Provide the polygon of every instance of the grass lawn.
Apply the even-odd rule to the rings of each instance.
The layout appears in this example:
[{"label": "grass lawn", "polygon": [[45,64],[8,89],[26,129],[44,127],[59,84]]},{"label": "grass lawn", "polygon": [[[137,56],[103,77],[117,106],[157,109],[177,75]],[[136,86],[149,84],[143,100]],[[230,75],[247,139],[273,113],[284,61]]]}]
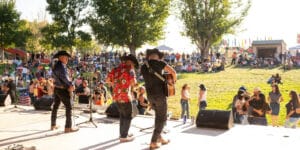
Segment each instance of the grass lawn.
[{"label": "grass lawn", "polygon": [[299,94],[300,90],[300,69],[285,71],[279,68],[269,69],[259,69],[239,68],[235,68],[229,67],[224,71],[216,73],[187,73],[179,74],[179,79],[176,84],[176,96],[170,97],[168,99],[168,109],[172,112],[174,117],[179,118],[181,112],[180,99],[181,88],[183,84],[187,83],[191,88],[190,92],[191,96],[190,106],[191,116],[196,116],[198,111],[197,101],[199,89],[198,86],[201,83],[205,84],[208,90],[207,101],[208,105],[207,109],[212,109],[227,110],[231,108],[230,105],[234,96],[237,92],[239,87],[243,84],[248,90],[251,94],[255,87],[260,87],[264,94],[267,96],[271,89],[270,85],[266,83],[270,76],[273,74],[279,73],[282,77],[283,84],[279,86],[281,92],[283,96],[284,100],[281,104],[280,113],[280,124],[283,125],[285,118],[286,113],[285,104],[290,100],[288,95],[290,90],[296,90]]}]

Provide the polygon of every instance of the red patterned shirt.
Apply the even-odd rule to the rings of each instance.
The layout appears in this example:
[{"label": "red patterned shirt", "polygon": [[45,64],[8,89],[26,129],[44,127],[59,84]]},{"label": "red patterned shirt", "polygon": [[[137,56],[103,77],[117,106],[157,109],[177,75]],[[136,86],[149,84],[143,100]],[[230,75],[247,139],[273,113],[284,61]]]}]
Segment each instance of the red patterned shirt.
[{"label": "red patterned shirt", "polygon": [[113,90],[113,99],[118,102],[125,103],[130,101],[131,99],[131,85],[132,81],[135,81],[135,74],[134,69],[133,69],[129,66],[127,66],[123,63],[116,68],[112,69],[112,70],[108,75],[108,79],[112,82]]}]

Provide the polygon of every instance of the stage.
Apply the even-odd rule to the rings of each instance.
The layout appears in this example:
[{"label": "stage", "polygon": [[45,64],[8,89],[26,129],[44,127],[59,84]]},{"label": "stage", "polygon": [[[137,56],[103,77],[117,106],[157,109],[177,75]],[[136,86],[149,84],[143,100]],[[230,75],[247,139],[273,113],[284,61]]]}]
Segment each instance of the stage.
[{"label": "stage", "polygon": [[[117,150],[141,150],[148,149],[152,133],[152,128],[141,131],[144,128],[151,127],[154,121],[151,116],[138,116],[132,120],[132,124],[130,129],[130,133],[134,134],[135,139],[133,142],[123,143],[119,143],[119,128],[118,119],[114,119],[106,118],[106,116],[98,113],[93,113],[94,120],[98,127],[97,129],[91,124],[81,124],[79,132],[64,134],[64,108],[59,111],[58,125],[60,125],[60,130],[50,131],[50,111],[35,111],[33,107],[21,106],[24,110],[10,109],[14,106],[8,106],[6,107],[0,107],[0,150],[2,150],[14,144],[21,144],[27,147],[34,146],[39,150],[100,150],[104,149]],[[212,149],[216,150],[231,149],[237,150],[270,149],[297,149],[300,138],[300,129],[288,129],[281,127],[271,127],[248,125],[235,125],[231,130],[226,130],[202,128],[198,128],[188,120],[187,124],[183,124],[182,121],[172,120],[167,123],[165,131],[170,131],[163,136],[170,139],[171,143],[163,146],[159,149],[166,150],[173,150],[189,148],[190,149]],[[89,114],[75,109],[75,124],[89,120]]]}]

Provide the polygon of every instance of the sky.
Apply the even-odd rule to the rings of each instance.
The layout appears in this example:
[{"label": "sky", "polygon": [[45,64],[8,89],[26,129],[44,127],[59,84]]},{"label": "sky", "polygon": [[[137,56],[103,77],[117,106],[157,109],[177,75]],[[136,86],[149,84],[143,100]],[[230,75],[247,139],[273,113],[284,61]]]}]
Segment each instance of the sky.
[{"label": "sky", "polygon": [[[297,33],[300,33],[300,21],[298,13],[299,8],[300,4],[300,0],[252,0],[252,6],[249,11],[248,15],[245,19],[241,26],[236,30],[241,31],[233,35],[227,35],[223,38],[230,41],[231,44],[234,39],[241,40],[247,40],[251,39],[251,41],[259,39],[263,40],[266,39],[274,39],[272,40],[280,39],[284,40],[289,48],[298,44],[296,43],[297,37]],[[167,25],[165,28],[165,38],[159,41],[157,44],[158,45],[164,44],[173,48],[177,51],[189,51],[193,50],[197,47],[192,44],[189,38],[182,36],[183,26],[179,19],[175,15],[171,14],[171,15],[167,20]],[[16,0],[16,8],[21,14],[21,19],[26,19],[32,21],[36,19],[38,20],[49,19],[51,18],[45,10],[47,4],[45,0]],[[148,45],[142,48],[149,47]]]}]

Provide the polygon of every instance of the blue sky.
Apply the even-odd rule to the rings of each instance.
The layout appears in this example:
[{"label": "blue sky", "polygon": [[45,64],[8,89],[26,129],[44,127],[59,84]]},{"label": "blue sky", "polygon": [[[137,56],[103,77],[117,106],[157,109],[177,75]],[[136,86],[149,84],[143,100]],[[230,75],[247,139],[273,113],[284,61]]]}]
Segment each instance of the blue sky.
[{"label": "blue sky", "polygon": [[[297,33],[300,33],[300,25],[299,12],[300,0],[252,0],[252,6],[247,17],[239,29],[243,31],[234,35],[227,36],[224,38],[237,39],[247,39],[251,38],[252,40],[269,38],[276,39],[282,39],[286,42],[289,47],[296,45],[296,39]],[[177,50],[184,51],[189,51],[196,48],[193,46],[188,38],[181,36],[182,26],[179,20],[175,16],[171,16],[167,19],[168,24],[166,28],[166,35],[164,39],[158,42],[158,45],[165,44],[172,47]],[[38,19],[40,20],[45,18],[44,16],[47,14],[45,10],[47,4],[45,0],[16,0],[16,7],[18,11],[22,13],[21,18],[31,20]],[[50,19],[50,15],[47,15],[46,19]]]}]

